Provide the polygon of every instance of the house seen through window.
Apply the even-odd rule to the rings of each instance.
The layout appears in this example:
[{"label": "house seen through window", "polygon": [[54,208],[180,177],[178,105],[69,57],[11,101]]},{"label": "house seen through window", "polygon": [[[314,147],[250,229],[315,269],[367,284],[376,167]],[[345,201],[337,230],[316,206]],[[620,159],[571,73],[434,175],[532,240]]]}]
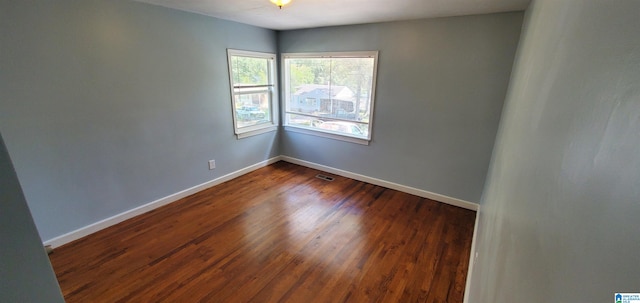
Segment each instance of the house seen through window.
[{"label": "house seen through window", "polygon": [[295,54],[283,54],[284,81],[285,125],[293,130],[301,130],[309,133],[366,144],[371,140],[371,135],[377,59],[377,52],[365,52],[322,53],[310,54],[305,53]]}]

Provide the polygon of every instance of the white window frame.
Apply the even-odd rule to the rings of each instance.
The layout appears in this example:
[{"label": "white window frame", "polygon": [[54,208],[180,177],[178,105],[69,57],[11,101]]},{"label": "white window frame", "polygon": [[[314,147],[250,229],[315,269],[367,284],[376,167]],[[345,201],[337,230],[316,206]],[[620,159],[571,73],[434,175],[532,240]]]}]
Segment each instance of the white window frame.
[{"label": "white window frame", "polygon": [[[291,131],[344,141],[360,144],[368,145],[372,139],[373,122],[375,98],[378,61],[378,51],[355,51],[351,52],[322,52],[300,53],[281,53],[281,61],[283,90],[284,118],[284,130]],[[374,59],[372,78],[372,85],[370,95],[370,115],[368,125],[368,130],[366,138],[355,136],[351,136],[347,134],[334,132],[317,128],[306,127],[298,125],[293,125],[289,123],[289,114],[300,114],[298,113],[289,111],[290,99],[291,92],[289,92],[290,80],[290,71],[286,62],[287,59],[309,58],[361,58],[363,57],[369,57]],[[331,120],[340,121],[346,121],[348,120],[334,119]]]},{"label": "white window frame", "polygon": [[[279,123],[279,99],[277,77],[277,55],[273,53],[268,53],[231,49],[227,49],[228,64],[231,98],[232,111],[234,131],[238,139],[244,138],[277,130]],[[240,87],[234,87],[233,66],[232,58],[236,56],[243,57],[251,57],[269,60],[268,71],[268,85],[257,85],[254,87],[245,87],[240,90]],[[256,92],[267,93],[269,101],[269,107],[270,121],[246,127],[238,127],[238,119],[236,109],[236,96],[247,94],[256,93]]]}]

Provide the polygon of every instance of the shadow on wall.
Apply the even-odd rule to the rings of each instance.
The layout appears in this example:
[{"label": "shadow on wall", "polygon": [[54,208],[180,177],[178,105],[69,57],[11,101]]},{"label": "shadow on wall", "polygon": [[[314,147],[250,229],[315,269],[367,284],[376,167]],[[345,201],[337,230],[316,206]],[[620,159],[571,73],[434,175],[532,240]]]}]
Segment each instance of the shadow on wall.
[{"label": "shadow on wall", "polygon": [[1,135],[0,136],[0,185],[0,201],[2,201],[2,209],[0,213],[0,270],[0,302],[64,302],[56,279],[30,213],[8,153]]}]

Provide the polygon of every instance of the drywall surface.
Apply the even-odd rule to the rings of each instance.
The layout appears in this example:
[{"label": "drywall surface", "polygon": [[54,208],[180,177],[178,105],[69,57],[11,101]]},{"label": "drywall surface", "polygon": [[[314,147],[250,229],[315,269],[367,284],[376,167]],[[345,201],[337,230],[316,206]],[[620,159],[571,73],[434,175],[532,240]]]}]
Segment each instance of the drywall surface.
[{"label": "drywall surface", "polygon": [[46,254],[32,218],[4,143],[0,135],[0,200],[1,204],[0,221],[0,302],[64,302],[55,276]]},{"label": "drywall surface", "polygon": [[496,144],[481,208],[477,248],[479,254],[471,282],[470,302],[613,302],[615,292],[640,292],[640,138],[640,17],[640,2],[629,0],[599,1],[565,1],[544,0],[533,2],[526,14],[525,23]]},{"label": "drywall surface", "polygon": [[[276,32],[250,26],[131,1],[88,0],[84,1],[61,0],[57,1],[1,1],[0,9],[0,127],[37,227],[44,241],[278,155],[277,134],[273,132],[239,140],[234,136],[226,52],[227,48],[269,52],[277,52]],[[207,162],[216,159],[217,168],[209,171]]]},{"label": "drywall surface", "polygon": [[523,12],[485,15],[323,28],[279,32],[279,49],[283,53],[334,51],[379,51],[376,98],[371,144],[367,146],[287,131],[281,133],[281,148],[284,155],[476,203],[480,200],[521,28]]}]

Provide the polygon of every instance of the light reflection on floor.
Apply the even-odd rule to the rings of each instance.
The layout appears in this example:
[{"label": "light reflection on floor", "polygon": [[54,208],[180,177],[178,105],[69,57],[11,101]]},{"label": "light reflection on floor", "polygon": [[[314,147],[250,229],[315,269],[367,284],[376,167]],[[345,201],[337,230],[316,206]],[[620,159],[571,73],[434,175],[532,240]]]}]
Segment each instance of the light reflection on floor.
[{"label": "light reflection on floor", "polygon": [[[271,203],[264,203],[259,209],[255,209],[248,213],[244,219],[245,235],[244,241],[249,245],[256,245],[265,239],[279,239],[272,242],[270,251],[282,250],[282,254],[287,254],[296,263],[311,263],[316,270],[321,268],[327,275],[343,274],[344,268],[341,264],[351,256],[361,255],[367,240],[362,222],[363,211],[355,207],[348,207],[341,211],[336,212],[334,208],[339,203],[335,201],[323,201],[320,197],[319,189],[312,186],[306,186],[291,192],[284,193],[272,199]],[[264,227],[264,220],[271,220],[285,222],[282,226],[275,226],[267,230],[255,230],[260,226]],[[349,276],[358,274],[353,271]]]}]

